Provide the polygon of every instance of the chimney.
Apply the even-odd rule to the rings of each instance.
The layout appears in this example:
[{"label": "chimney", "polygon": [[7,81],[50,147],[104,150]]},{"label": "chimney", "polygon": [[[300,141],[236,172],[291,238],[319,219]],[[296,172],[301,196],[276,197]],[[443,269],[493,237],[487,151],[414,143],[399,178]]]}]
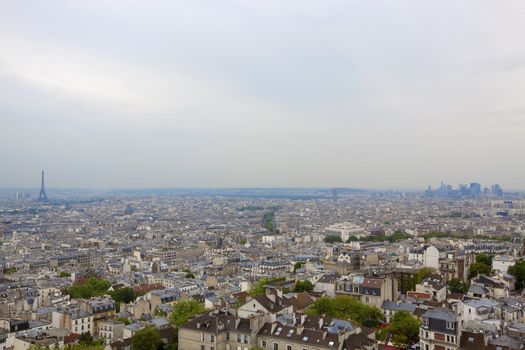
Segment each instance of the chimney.
[{"label": "chimney", "polygon": [[272,288],[267,288],[265,293],[267,298],[269,299],[274,303],[276,303],[276,294],[275,290],[271,289]]},{"label": "chimney", "polygon": [[323,327],[324,320],[322,316],[319,320],[319,329],[321,330]]},{"label": "chimney", "polygon": [[252,316],[250,319],[250,328],[253,333],[253,331],[257,332],[259,331],[261,327],[261,323],[262,317],[260,316]]},{"label": "chimney", "polygon": [[307,315],[305,314],[301,314],[300,322],[301,326],[302,324],[303,326],[306,319]]},{"label": "chimney", "polygon": [[273,322],[271,326],[271,329],[270,334],[273,334],[277,326],[277,323],[275,322]]},{"label": "chimney", "polygon": [[199,329],[201,325],[201,323],[199,320],[197,323],[197,328]]},{"label": "chimney", "polygon": [[302,334],[304,330],[304,326],[302,324],[298,326],[297,327],[297,334],[300,335]]},{"label": "chimney", "polygon": [[327,331],[323,331],[323,335],[322,336],[323,340],[326,339],[327,335]]},{"label": "chimney", "polygon": [[235,320],[235,329],[237,329],[239,325],[240,322],[240,318],[238,316]]}]

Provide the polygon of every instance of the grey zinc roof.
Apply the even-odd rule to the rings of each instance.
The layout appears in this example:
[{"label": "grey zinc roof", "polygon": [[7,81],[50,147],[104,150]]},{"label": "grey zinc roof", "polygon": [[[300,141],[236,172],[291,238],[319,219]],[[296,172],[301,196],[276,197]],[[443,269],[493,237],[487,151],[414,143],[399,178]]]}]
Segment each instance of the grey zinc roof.
[{"label": "grey zinc roof", "polygon": [[476,308],[486,307],[484,308],[491,308],[498,305],[499,303],[493,300],[487,299],[481,299],[477,300],[473,300],[465,301],[464,304]]},{"label": "grey zinc roof", "polygon": [[479,294],[488,294],[488,290],[485,288],[477,284],[472,284],[468,291],[468,293]]},{"label": "grey zinc roof", "polygon": [[444,320],[448,322],[455,322],[456,320],[456,316],[454,312],[450,310],[443,308],[436,308],[425,312],[421,317],[430,318]]},{"label": "grey zinc roof", "polygon": [[401,311],[402,310],[412,313],[415,311],[416,307],[417,306],[411,303],[398,303],[386,300],[385,300],[381,306],[382,309],[387,310]]}]

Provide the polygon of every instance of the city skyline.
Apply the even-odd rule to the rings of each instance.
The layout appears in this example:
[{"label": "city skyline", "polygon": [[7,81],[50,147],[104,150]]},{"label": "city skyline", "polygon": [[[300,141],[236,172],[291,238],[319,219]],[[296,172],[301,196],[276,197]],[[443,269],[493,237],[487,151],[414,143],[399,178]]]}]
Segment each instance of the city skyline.
[{"label": "city skyline", "polygon": [[525,189],[525,165],[518,158],[525,149],[525,106],[522,98],[525,87],[525,45],[516,33],[525,32],[525,22],[521,20],[525,4],[518,1],[470,4],[453,1],[430,2],[408,1],[379,3],[334,1],[306,4],[297,1],[242,4],[233,0],[217,3],[159,1],[154,8],[136,0],[123,5],[117,2],[93,1],[71,4],[63,0],[47,2],[5,2],[0,5],[0,131],[1,162],[0,187],[34,187],[36,173],[43,168],[49,173],[49,188],[296,187],[419,188],[442,181],[457,184],[471,178],[483,184],[499,183],[510,189]]}]

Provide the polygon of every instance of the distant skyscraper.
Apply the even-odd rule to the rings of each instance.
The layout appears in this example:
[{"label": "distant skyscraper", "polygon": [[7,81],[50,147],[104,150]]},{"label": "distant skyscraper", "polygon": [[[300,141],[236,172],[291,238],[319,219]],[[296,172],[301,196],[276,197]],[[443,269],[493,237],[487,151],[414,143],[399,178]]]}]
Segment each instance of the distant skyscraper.
[{"label": "distant skyscraper", "polygon": [[476,197],[480,195],[481,193],[481,185],[478,183],[470,183],[469,191],[471,196]]},{"label": "distant skyscraper", "polygon": [[45,189],[44,176],[44,171],[42,171],[41,176],[41,187],[39,195],[38,201],[46,202],[48,200]]},{"label": "distant skyscraper", "polygon": [[503,191],[500,186],[499,184],[494,184],[493,186],[492,184],[491,190],[492,194],[496,196],[501,197],[503,195]]}]

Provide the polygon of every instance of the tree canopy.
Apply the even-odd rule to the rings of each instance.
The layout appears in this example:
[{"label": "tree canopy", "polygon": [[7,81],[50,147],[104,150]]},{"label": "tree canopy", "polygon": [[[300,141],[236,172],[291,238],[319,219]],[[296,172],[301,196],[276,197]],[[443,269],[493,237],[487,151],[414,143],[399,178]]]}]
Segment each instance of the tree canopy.
[{"label": "tree canopy", "polygon": [[89,298],[109,293],[107,291],[111,284],[108,280],[94,277],[92,277],[82,283],[73,285],[68,288],[67,291],[71,298]]},{"label": "tree canopy", "polygon": [[129,303],[135,301],[136,297],[136,293],[134,292],[132,288],[126,287],[127,288],[122,288],[116,289],[116,290],[109,293],[111,295],[115,302],[120,303]]},{"label": "tree canopy", "polygon": [[267,277],[263,277],[263,278],[256,282],[252,287],[249,294],[252,296],[262,295],[265,294],[266,288],[264,287],[268,284],[271,284],[275,282],[285,281],[284,280],[286,279],[283,277],[275,277],[271,278]]},{"label": "tree canopy", "polygon": [[326,237],[325,235],[324,242],[328,243],[341,242],[343,241],[339,235],[327,235]]},{"label": "tree canopy", "polygon": [[182,269],[184,270],[182,271],[186,273],[185,277],[190,279],[194,279],[195,277],[191,270],[188,268],[184,268],[186,269]]},{"label": "tree canopy", "polygon": [[492,263],[493,255],[492,255],[481,253],[482,254],[477,254],[475,259],[476,261],[476,263],[481,263],[490,266],[492,266]]},{"label": "tree canopy", "polygon": [[376,339],[385,341],[389,334],[392,336],[391,341],[396,347],[405,347],[419,341],[419,323],[418,319],[408,312],[403,310],[395,313],[389,325],[386,327],[378,331],[376,335]]},{"label": "tree canopy", "polygon": [[313,290],[314,286],[309,280],[305,280],[303,281],[297,280],[294,289],[295,292],[302,292],[307,291],[305,292],[310,292]]},{"label": "tree canopy", "polygon": [[508,273],[514,276],[515,280],[515,286],[516,290],[521,291],[524,289],[525,285],[525,260],[521,260],[515,263],[515,265],[508,268]]},{"label": "tree canopy", "polygon": [[383,314],[379,308],[373,306],[369,306],[364,304],[350,296],[337,296],[332,298],[324,297],[316,300],[306,311],[307,314],[311,314],[324,315],[341,319],[349,319],[361,325],[364,321],[371,320],[380,320],[383,318]]},{"label": "tree canopy", "polygon": [[448,288],[450,292],[460,293],[464,293],[468,291],[469,287],[467,283],[465,283],[459,279],[457,278],[452,278],[448,283]]},{"label": "tree canopy", "polygon": [[478,262],[471,264],[469,270],[469,279],[471,279],[479,275],[480,274],[489,275],[491,272],[491,267],[483,263],[476,263]]},{"label": "tree canopy", "polygon": [[430,267],[424,267],[420,269],[419,269],[415,276],[414,275],[415,284],[419,284],[422,283],[423,279],[435,272],[435,269]]},{"label": "tree canopy", "polygon": [[293,272],[294,274],[306,264],[304,263],[306,262],[300,261],[294,264]]},{"label": "tree canopy", "polygon": [[132,336],[131,341],[131,350],[155,350],[162,349],[163,345],[159,331],[153,326],[150,326],[138,331]]},{"label": "tree canopy", "polygon": [[179,326],[187,322],[191,318],[206,311],[205,307],[194,299],[183,299],[178,302],[173,306],[171,322],[176,326]]}]

